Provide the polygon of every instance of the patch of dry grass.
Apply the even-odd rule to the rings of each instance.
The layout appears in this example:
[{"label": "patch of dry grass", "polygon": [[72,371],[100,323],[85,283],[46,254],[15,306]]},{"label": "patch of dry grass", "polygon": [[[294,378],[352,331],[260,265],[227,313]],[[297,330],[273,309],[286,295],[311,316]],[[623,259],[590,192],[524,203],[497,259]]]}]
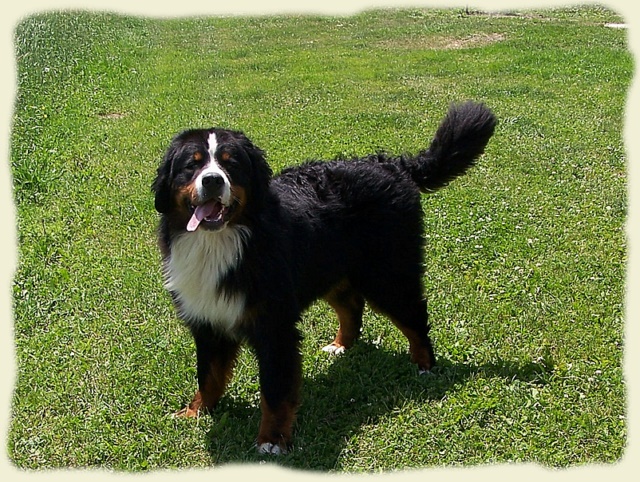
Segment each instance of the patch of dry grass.
[{"label": "patch of dry grass", "polygon": [[397,38],[384,40],[378,43],[376,47],[390,49],[417,50],[453,50],[482,47],[499,42],[504,41],[507,37],[502,33],[475,33],[468,35],[459,37],[449,36],[427,36],[406,38]]}]

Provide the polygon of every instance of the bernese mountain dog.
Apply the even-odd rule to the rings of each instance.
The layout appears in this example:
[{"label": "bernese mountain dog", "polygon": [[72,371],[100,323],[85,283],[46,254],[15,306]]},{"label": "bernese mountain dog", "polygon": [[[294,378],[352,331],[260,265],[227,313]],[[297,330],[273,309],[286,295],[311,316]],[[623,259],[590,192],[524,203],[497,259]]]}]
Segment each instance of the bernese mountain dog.
[{"label": "bernese mountain dog", "polygon": [[340,325],[335,338],[324,350],[337,355],[350,348],[359,336],[365,302],[389,318],[408,339],[410,357],[420,372],[428,372],[436,362],[429,334],[427,307],[423,292],[423,265],[424,243],[420,192],[432,192],[464,173],[484,151],[497,123],[494,115],[483,103],[469,102],[452,105],[428,147],[416,155],[390,156],[382,152],[357,159],[340,159],[324,162],[312,161],[284,170],[274,177],[262,150],[241,132],[219,128],[186,130],[173,138],[152,185],[156,210],[161,214],[158,237],[163,260],[165,286],[170,293],[178,314],[192,333],[196,348],[198,388],[191,402],[175,415],[191,418],[214,408],[226,389],[242,342],[250,345],[258,360],[262,415],[257,440],[259,453],[284,454],[290,447],[301,382],[300,334],[296,326],[304,309],[321,297],[335,310]]}]

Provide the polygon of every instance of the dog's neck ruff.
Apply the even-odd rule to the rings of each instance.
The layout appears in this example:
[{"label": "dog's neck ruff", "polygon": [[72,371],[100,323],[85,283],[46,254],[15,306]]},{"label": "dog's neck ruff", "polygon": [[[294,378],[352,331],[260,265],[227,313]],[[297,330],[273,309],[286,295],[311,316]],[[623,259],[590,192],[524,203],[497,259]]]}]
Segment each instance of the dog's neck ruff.
[{"label": "dog's neck ruff", "polygon": [[165,263],[165,287],[173,293],[179,315],[188,323],[193,324],[208,323],[233,335],[235,325],[242,316],[245,308],[245,297],[243,293],[226,291],[221,284],[222,278],[240,263],[246,242],[250,235],[249,228],[233,226],[217,231],[208,231],[199,229],[194,232],[182,234],[172,241],[170,254]]}]

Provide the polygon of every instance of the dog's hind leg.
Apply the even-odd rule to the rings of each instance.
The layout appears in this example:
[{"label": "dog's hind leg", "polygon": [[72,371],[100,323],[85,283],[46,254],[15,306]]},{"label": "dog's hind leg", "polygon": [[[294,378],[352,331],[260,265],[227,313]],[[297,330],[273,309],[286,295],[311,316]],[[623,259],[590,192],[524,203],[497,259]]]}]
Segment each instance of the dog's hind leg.
[{"label": "dog's hind leg", "polygon": [[407,270],[402,277],[402,271],[394,273],[389,272],[386,277],[378,277],[378,283],[370,282],[363,289],[364,297],[373,309],[380,312],[389,317],[392,321],[408,339],[411,361],[417,365],[421,374],[430,371],[436,364],[434,352],[429,335],[430,326],[428,320],[427,304],[423,297],[419,273]]},{"label": "dog's hind leg", "polygon": [[358,337],[359,337],[362,324],[362,318],[365,301],[363,297],[353,289],[349,282],[345,280],[334,287],[324,298],[337,314],[339,324],[339,328],[336,336],[333,342],[322,349],[325,351],[336,355],[343,353],[346,349],[351,348]]},{"label": "dog's hind leg", "polygon": [[405,335],[409,342],[409,350],[412,362],[418,365],[419,372],[422,374],[430,371],[435,365],[435,357],[431,341],[428,335],[430,327],[428,323],[428,315],[425,301],[421,300],[421,302],[417,303],[400,313],[393,314],[389,313],[391,320],[400,330]]}]

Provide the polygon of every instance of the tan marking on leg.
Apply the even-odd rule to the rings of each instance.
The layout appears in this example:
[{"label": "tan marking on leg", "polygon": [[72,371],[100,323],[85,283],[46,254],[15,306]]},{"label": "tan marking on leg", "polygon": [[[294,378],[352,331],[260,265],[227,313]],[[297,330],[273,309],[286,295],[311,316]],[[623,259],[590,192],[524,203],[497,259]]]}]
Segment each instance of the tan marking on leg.
[{"label": "tan marking on leg", "polygon": [[233,373],[233,369],[238,351],[237,347],[232,356],[227,360],[220,360],[216,359],[212,360],[209,366],[209,370],[204,385],[199,387],[189,405],[180,410],[173,415],[176,417],[197,417],[202,413],[207,413],[213,410],[224,393],[227,385],[231,378]]},{"label": "tan marking on leg", "polygon": [[421,371],[429,371],[434,367],[435,363],[430,354],[429,349],[425,345],[425,341],[421,339],[417,332],[410,328],[399,324],[394,321],[395,326],[396,325],[409,341],[409,349],[411,361],[416,364]]},{"label": "tan marking on leg", "polygon": [[[297,404],[286,401],[282,402],[279,407],[271,408],[262,396],[261,405],[262,417],[257,441],[258,449],[261,453],[286,453],[291,442],[293,425],[295,419]],[[278,449],[273,448],[278,446]]]},{"label": "tan marking on leg", "polygon": [[362,324],[362,314],[364,306],[364,299],[353,290],[348,280],[344,280],[334,287],[324,298],[337,314],[339,324],[339,328],[336,336],[333,342],[328,346],[323,349],[333,353],[338,353],[352,347],[357,338],[359,337]]}]

